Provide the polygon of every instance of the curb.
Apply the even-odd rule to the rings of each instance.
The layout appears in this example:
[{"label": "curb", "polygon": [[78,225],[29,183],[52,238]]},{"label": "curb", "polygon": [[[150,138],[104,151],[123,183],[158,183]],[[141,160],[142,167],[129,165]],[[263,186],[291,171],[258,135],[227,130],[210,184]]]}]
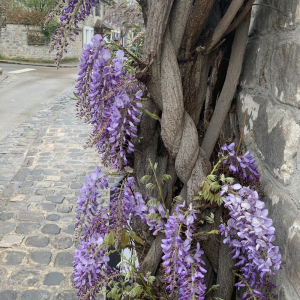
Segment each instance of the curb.
[{"label": "curb", "polygon": [[[57,67],[56,65],[48,63],[44,63],[24,62],[15,61],[5,60],[0,60],[0,63],[16,64],[23,65],[41,66],[48,67]],[[78,66],[76,64],[72,65],[63,65],[63,64],[58,67],[63,68],[74,68]]]},{"label": "curb", "polygon": [[8,76],[7,74],[4,74],[0,76],[0,83],[4,81]]}]

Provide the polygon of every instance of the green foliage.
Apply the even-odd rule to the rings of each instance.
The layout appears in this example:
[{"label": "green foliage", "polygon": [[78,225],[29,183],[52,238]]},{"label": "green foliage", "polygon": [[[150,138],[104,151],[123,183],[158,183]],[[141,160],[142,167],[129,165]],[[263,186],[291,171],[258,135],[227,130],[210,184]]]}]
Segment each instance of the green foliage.
[{"label": "green foliage", "polygon": [[53,8],[56,1],[57,0],[19,0],[14,2],[17,3],[15,4],[19,3],[28,8],[39,12],[47,13]]},{"label": "green foliage", "polygon": [[214,214],[212,213],[210,213],[210,216],[206,216],[206,221],[209,223],[214,223]]},{"label": "green foliage", "polygon": [[54,20],[51,20],[48,25],[43,31],[44,34],[46,38],[47,43],[48,42],[50,42],[53,32],[54,32],[59,24],[59,23]]},{"label": "green foliage", "polygon": [[[137,258],[135,251],[132,251],[132,255],[128,258],[121,253],[120,254],[121,258],[121,262],[116,266],[127,273],[123,273],[124,277],[121,277],[119,281],[111,281],[107,284],[111,289],[107,296],[111,298],[116,300],[123,299],[133,299],[140,300],[145,298],[155,300],[151,292],[151,287],[155,279],[148,271],[145,277],[139,272],[135,266],[135,262]],[[138,278],[142,284],[136,282]]]},{"label": "green foliage", "polygon": [[[46,12],[27,9],[26,9],[22,7],[17,7],[7,12],[7,22],[9,22],[26,25],[34,25],[39,26],[43,28],[46,18]],[[56,29],[59,24],[56,20],[50,20],[49,24],[45,30],[42,30],[43,35],[44,34],[46,42],[50,42],[52,34]]]}]

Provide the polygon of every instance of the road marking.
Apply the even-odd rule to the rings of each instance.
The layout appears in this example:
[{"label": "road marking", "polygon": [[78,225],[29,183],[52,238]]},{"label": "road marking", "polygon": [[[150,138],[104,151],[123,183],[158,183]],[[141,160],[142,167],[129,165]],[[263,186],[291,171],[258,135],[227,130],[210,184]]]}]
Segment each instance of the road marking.
[{"label": "road marking", "polygon": [[35,70],[37,69],[26,68],[24,69],[22,69],[14,71],[9,72],[7,73],[15,74],[22,73]]}]

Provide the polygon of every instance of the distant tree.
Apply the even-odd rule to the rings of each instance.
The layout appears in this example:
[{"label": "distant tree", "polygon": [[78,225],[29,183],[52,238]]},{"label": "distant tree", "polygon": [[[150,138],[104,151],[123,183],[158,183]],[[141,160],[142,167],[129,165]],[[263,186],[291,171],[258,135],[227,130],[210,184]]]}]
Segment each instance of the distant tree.
[{"label": "distant tree", "polygon": [[17,4],[21,4],[28,8],[38,11],[43,12],[49,12],[53,7],[56,2],[56,0],[19,0],[14,2]]}]

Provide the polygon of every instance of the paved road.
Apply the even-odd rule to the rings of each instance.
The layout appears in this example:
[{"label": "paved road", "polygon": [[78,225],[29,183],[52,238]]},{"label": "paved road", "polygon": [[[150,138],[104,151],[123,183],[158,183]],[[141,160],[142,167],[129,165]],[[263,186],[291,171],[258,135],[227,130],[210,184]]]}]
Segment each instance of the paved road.
[{"label": "paved road", "polygon": [[[91,131],[91,127],[76,118],[76,101],[69,99],[70,92],[53,99],[41,110],[33,115],[15,129],[6,137],[0,141],[0,300],[8,299],[15,300],[79,300],[72,286],[72,275],[75,246],[74,231],[74,224],[77,220],[76,202],[83,184],[86,180],[86,175],[91,173],[98,164],[104,172],[110,172],[109,168],[101,166],[100,157],[92,148],[84,149],[84,144]],[[102,197],[98,201],[103,205],[108,205],[109,197],[109,189],[101,192]],[[109,176],[110,187],[115,183],[117,177]],[[105,300],[104,292],[96,299]]]},{"label": "paved road", "polygon": [[67,91],[75,85],[76,74],[78,70],[77,68],[61,68],[58,70],[53,67],[46,67],[23,65],[0,63],[0,68],[2,68],[5,74],[10,76],[0,83],[0,141],[32,115],[44,108],[51,99]]}]

